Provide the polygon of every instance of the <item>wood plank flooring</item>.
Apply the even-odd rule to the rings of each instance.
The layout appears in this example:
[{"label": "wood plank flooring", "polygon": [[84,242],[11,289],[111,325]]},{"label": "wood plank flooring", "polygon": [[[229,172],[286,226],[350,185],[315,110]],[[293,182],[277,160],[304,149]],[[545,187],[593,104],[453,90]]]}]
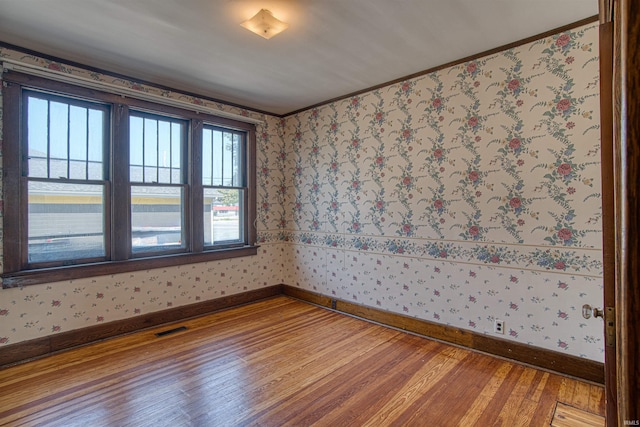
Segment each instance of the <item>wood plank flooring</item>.
[{"label": "wood plank flooring", "polygon": [[551,425],[551,427],[572,427],[576,426],[593,427],[605,427],[605,421],[604,417],[587,412],[562,403],[558,403],[554,415]]},{"label": "wood plank flooring", "polygon": [[[271,299],[205,316],[176,324],[135,333],[0,370],[0,425],[21,426],[322,426],[550,426],[557,401],[599,415],[604,413],[603,388],[401,332],[285,297]],[[187,330],[159,337],[154,333],[185,325]]]}]

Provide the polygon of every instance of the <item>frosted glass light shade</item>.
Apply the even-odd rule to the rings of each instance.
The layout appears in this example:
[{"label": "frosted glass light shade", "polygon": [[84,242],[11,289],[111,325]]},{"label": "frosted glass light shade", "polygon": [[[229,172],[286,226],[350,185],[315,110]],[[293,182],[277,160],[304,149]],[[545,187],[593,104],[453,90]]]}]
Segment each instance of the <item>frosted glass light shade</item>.
[{"label": "frosted glass light shade", "polygon": [[242,26],[266,39],[269,39],[288,28],[288,24],[275,18],[269,10],[262,9],[254,16],[241,24]]}]

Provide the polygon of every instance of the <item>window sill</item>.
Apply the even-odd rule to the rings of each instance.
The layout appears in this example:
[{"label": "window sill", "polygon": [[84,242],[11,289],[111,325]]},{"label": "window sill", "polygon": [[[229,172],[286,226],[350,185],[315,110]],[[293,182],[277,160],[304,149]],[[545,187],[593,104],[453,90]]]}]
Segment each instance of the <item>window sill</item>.
[{"label": "window sill", "polygon": [[111,261],[80,265],[38,269],[34,270],[25,270],[18,272],[2,274],[2,285],[3,289],[70,280],[121,273],[190,264],[256,255],[259,246],[252,245],[229,249],[216,250],[193,254],[178,254],[131,259],[124,261]]}]

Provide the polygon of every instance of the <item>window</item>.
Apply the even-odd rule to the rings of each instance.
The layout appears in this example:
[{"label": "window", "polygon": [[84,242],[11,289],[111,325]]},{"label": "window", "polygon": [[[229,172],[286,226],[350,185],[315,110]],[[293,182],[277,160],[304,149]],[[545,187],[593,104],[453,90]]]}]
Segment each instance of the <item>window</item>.
[{"label": "window", "polygon": [[16,286],[189,263],[255,254],[255,175],[254,171],[255,130],[253,125],[167,106],[94,91],[9,71],[3,77],[4,173],[4,286]]},{"label": "window", "polygon": [[23,96],[26,126],[25,142],[27,157],[26,183],[27,217],[27,263],[36,265],[76,260],[83,262],[100,259],[104,260],[107,255],[105,232],[106,216],[104,199],[108,198],[104,153],[108,138],[107,122],[109,114],[108,107],[25,90]]},{"label": "window", "polygon": [[244,134],[211,126],[205,126],[203,132],[203,143],[202,181],[204,197],[204,238],[205,246],[210,247],[221,244],[241,242],[244,238],[243,233],[244,226],[242,215],[238,214],[243,211],[246,204],[245,197],[248,191],[240,166],[244,151]]},{"label": "window", "polygon": [[172,250],[182,250],[186,249],[185,223],[185,195],[188,190],[184,174],[186,169],[182,164],[185,157],[183,153],[186,137],[186,122],[152,115],[131,112],[129,123],[130,179],[131,217],[131,246],[134,254]]}]

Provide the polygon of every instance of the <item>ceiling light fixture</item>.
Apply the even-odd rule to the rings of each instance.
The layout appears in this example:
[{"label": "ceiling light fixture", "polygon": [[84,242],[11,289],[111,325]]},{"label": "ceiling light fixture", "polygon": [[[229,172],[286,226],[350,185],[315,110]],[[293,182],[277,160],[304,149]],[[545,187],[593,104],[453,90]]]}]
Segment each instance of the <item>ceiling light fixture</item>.
[{"label": "ceiling light fixture", "polygon": [[243,27],[266,39],[269,39],[288,28],[288,24],[275,18],[269,10],[262,9],[254,16],[241,24]]}]

